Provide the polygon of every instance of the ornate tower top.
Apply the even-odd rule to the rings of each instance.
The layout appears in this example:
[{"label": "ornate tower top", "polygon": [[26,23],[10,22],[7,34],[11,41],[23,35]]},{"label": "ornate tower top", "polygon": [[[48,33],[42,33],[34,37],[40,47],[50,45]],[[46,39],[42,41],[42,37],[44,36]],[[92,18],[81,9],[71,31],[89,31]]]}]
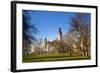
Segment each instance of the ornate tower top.
[{"label": "ornate tower top", "polygon": [[62,31],[60,27],[57,35],[57,40],[60,41],[62,40]]}]

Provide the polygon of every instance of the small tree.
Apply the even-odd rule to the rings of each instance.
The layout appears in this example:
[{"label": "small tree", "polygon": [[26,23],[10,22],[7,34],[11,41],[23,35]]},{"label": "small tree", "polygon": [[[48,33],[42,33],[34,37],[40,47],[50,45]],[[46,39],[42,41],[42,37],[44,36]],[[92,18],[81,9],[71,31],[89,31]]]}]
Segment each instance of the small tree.
[{"label": "small tree", "polygon": [[66,49],[67,51],[70,55],[71,57],[73,50],[73,37],[71,32],[68,32],[67,36],[65,36],[66,47],[68,47]]}]

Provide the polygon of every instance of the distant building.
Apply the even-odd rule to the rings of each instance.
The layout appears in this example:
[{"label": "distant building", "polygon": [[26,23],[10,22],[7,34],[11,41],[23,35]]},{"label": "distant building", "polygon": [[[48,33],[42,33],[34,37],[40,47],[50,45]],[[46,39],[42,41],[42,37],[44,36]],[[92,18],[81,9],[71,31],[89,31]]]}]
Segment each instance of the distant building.
[{"label": "distant building", "polygon": [[43,51],[45,51],[49,53],[53,52],[53,50],[58,50],[56,49],[55,48],[55,44],[59,42],[59,41],[63,41],[62,38],[62,31],[60,27],[57,34],[57,39],[52,41],[49,41],[46,37],[44,40],[43,45],[44,43]]},{"label": "distant building", "polygon": [[[36,56],[36,54],[41,54],[39,55],[44,54],[57,54],[62,53],[66,53],[70,54],[68,53],[73,52],[75,54],[80,54],[80,49],[78,49],[76,43],[75,45],[73,41],[73,44],[71,46],[71,51],[70,49],[70,45],[69,47],[70,42],[69,44],[70,40],[69,41],[68,43],[68,39],[66,44],[66,40],[63,40],[63,34],[61,29],[60,27],[57,33],[57,38],[56,39],[51,41],[46,38],[48,37],[43,38],[45,39],[43,40],[41,45],[40,45],[37,49],[34,45],[31,51],[32,54],[33,52]],[[72,35],[68,37],[70,37],[73,35],[69,34],[70,35]],[[77,34],[75,33],[74,33],[75,35]],[[77,38],[73,38],[75,39]],[[76,40],[76,41],[77,41],[78,40]],[[26,55],[26,52],[25,53]]]},{"label": "distant building", "polygon": [[30,51],[36,54],[38,52],[41,54],[54,54],[52,53],[56,54],[61,53],[63,51],[63,47],[62,49],[57,47],[59,44],[61,45],[65,44],[62,38],[63,34],[62,33],[62,31],[60,27],[57,33],[57,38],[56,39],[51,41],[46,38],[48,37],[45,37],[40,48],[42,48],[38,50],[37,48],[36,50],[34,46],[33,49]]}]

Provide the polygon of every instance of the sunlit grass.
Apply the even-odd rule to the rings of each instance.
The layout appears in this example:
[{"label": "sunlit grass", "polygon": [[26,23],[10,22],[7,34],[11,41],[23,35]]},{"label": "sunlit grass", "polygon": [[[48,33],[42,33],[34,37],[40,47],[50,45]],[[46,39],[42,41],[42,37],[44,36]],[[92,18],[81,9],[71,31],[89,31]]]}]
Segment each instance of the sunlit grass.
[{"label": "sunlit grass", "polygon": [[86,56],[82,56],[79,54],[72,54],[71,56],[68,54],[48,54],[46,55],[28,55],[23,57],[23,61],[24,63],[33,62],[39,62],[52,61],[64,61],[67,60],[65,61],[70,60],[86,60],[91,58]]}]

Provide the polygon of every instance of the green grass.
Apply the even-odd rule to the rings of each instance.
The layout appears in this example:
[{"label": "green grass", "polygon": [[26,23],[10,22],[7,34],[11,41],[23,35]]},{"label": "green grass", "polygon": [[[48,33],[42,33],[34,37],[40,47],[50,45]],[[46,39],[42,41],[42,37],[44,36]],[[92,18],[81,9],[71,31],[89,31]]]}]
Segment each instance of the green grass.
[{"label": "green grass", "polygon": [[71,56],[68,54],[50,54],[48,55],[28,55],[23,57],[23,61],[24,63],[31,62],[39,62],[52,61],[59,61],[72,60],[85,60],[90,59],[90,57],[82,56],[81,56],[78,54],[74,54]]}]

